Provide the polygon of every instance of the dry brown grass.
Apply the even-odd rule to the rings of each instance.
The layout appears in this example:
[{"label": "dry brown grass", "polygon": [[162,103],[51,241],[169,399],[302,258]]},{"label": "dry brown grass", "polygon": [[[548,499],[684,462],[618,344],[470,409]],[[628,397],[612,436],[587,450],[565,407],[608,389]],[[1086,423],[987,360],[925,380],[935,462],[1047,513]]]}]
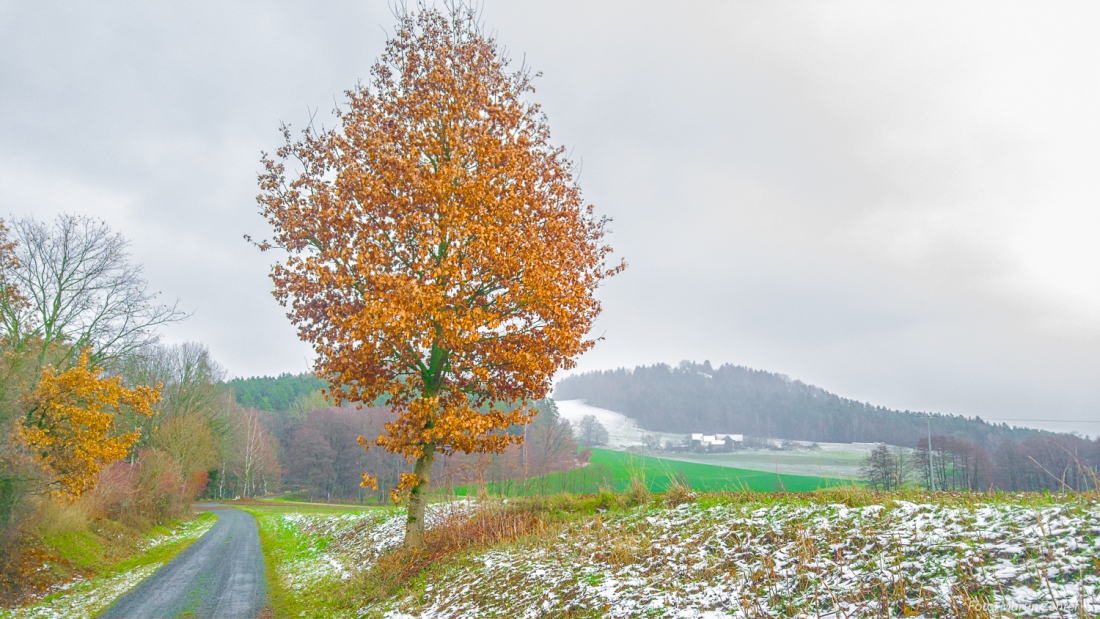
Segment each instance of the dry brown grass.
[{"label": "dry brown grass", "polygon": [[681,504],[691,502],[696,498],[696,494],[692,491],[685,476],[678,475],[674,475],[668,488],[663,493],[662,498],[665,505],[674,507]]},{"label": "dry brown grass", "polygon": [[84,500],[75,502],[53,501],[43,501],[36,514],[36,526],[42,534],[51,535],[82,531],[86,530],[89,522],[95,517],[95,506]]},{"label": "dry brown grass", "polygon": [[[883,504],[883,496],[869,490],[865,487],[852,484],[846,484],[820,489],[814,492],[814,496],[824,502],[838,503],[851,507],[862,507],[874,504]],[[887,496],[891,496],[888,492]]]},{"label": "dry brown grass", "polygon": [[62,559],[36,540],[16,548],[11,554],[5,556],[0,567],[0,608],[13,606],[25,599],[40,595],[59,581],[54,571],[40,569],[44,564],[55,565],[65,563]]},{"label": "dry brown grass", "polygon": [[630,484],[624,493],[624,497],[628,506],[645,505],[649,503],[652,497],[652,493],[649,489],[645,481],[644,474],[640,475],[632,476]]}]

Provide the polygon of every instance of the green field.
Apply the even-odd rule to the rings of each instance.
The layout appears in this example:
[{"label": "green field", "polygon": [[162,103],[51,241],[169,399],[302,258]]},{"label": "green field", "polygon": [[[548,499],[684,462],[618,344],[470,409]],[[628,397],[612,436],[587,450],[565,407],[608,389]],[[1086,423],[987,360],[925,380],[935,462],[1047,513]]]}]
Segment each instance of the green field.
[{"label": "green field", "polygon": [[[736,491],[747,490],[769,492],[776,491],[807,492],[826,487],[851,484],[849,481],[815,476],[783,474],[680,461],[604,449],[592,449],[590,463],[585,467],[522,481],[492,482],[487,489],[491,494],[514,496],[537,494],[576,493],[595,493],[604,487],[620,492],[629,487],[634,479],[644,480],[650,491],[659,492],[667,489],[674,478],[678,478],[694,490],[709,492]],[[474,491],[469,487],[454,488],[456,494],[463,496]]]}]

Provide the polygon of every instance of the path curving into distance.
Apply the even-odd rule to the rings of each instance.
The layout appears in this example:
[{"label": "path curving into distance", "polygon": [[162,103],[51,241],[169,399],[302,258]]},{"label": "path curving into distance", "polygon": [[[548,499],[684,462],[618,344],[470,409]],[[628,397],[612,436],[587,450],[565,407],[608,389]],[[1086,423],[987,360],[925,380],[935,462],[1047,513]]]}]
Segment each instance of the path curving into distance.
[{"label": "path curving into distance", "polygon": [[167,619],[176,617],[230,619],[255,619],[266,603],[263,558],[255,519],[252,515],[238,510],[216,506],[211,510],[219,517],[213,527],[183,552],[99,615],[103,619]]}]

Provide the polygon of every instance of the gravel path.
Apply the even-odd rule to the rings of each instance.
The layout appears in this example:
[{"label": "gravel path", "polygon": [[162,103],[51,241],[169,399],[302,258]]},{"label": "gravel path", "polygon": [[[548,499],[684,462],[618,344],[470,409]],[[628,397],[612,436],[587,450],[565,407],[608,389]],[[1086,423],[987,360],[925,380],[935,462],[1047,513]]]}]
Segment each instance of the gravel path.
[{"label": "gravel path", "polygon": [[218,507],[210,510],[218,515],[218,520],[210,530],[182,553],[118,601],[99,617],[106,619],[142,619],[186,617],[190,618],[249,619],[257,617],[266,602],[266,590],[264,582],[264,566],[255,519],[250,514],[237,510]]}]

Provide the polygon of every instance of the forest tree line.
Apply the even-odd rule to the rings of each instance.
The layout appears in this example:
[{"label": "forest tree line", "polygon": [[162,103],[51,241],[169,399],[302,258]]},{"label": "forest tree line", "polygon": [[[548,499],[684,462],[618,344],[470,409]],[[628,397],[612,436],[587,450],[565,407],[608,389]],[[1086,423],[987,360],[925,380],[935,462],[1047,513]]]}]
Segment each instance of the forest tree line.
[{"label": "forest tree line", "polygon": [[[320,391],[302,392],[293,401],[280,397],[302,384],[317,385],[313,376],[285,374],[281,376],[233,380],[225,384],[238,401],[280,402],[278,409],[256,411],[262,426],[274,445],[281,472],[279,490],[289,492],[300,499],[315,501],[373,501],[384,503],[390,499],[390,490],[397,486],[401,472],[411,470],[404,457],[374,448],[365,451],[356,440],[359,435],[371,439],[383,432],[383,424],[394,420],[394,415],[384,406],[358,408],[353,405],[333,407],[326,402]],[[440,487],[474,485],[507,480],[527,479],[577,467],[577,447],[570,424],[560,417],[552,401],[543,401],[536,404],[540,412],[529,425],[510,428],[507,432],[524,435],[524,444],[511,447],[502,455],[471,454],[439,458],[433,466],[433,478]],[[360,484],[364,471],[378,478],[377,490],[364,489]],[[251,388],[242,395],[237,388],[242,383]]]},{"label": "forest tree line", "polygon": [[231,389],[237,402],[243,406],[254,408],[264,411],[288,411],[301,412],[303,406],[314,404],[324,404],[323,400],[316,400],[313,396],[317,391],[327,386],[327,382],[308,373],[295,374],[285,373],[275,377],[268,376],[240,378],[234,378],[226,382],[226,386]]}]

